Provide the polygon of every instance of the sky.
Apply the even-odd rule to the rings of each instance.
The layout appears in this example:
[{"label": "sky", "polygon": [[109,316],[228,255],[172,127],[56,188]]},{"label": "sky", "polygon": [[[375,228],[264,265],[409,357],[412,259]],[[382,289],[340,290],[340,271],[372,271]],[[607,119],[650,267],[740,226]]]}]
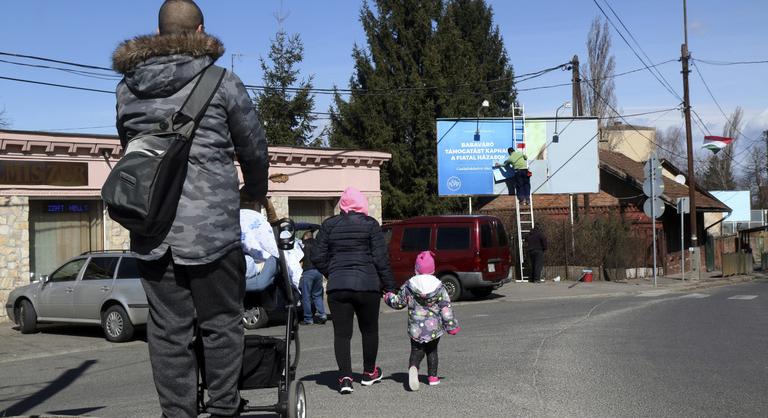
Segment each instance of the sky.
[{"label": "sky", "polygon": [[[233,68],[246,84],[263,84],[258,57],[265,57],[282,17],[282,26],[289,34],[300,34],[306,53],[300,67],[302,77],[312,76],[315,88],[346,87],[353,70],[351,52],[354,45],[367,45],[359,20],[360,0],[197,0],[205,15],[206,31],[220,38],[228,51],[217,63]],[[704,131],[720,136],[726,119],[698,76],[702,75],[724,113],[729,115],[737,105],[744,109],[744,135],[739,146],[743,148],[760,140],[760,133],[768,128],[768,63],[741,65],[713,65],[705,62],[768,61],[768,24],[768,0],[692,0],[687,3],[689,49],[698,67],[690,75],[691,104],[706,128],[693,128],[694,143],[701,143]],[[597,1],[620,29],[620,23],[606,6],[610,5],[653,63],[678,59],[683,38],[683,0],[572,0],[526,1],[488,0],[516,74],[530,73],[569,61],[574,54],[586,61],[586,39],[591,21],[601,14]],[[0,52],[31,55],[110,68],[112,53],[120,41],[155,31],[160,0],[107,1],[101,0],[3,0],[0,7]],[[65,89],[0,79],[0,106],[12,129],[80,133],[114,134],[114,98],[112,94]],[[652,112],[679,107],[681,101],[662,86],[646,69],[615,78],[618,109],[624,114]],[[571,86],[527,91],[523,89],[570,82],[570,72],[558,70],[518,85],[518,100],[528,116],[553,116],[558,106],[570,99]],[[55,70],[26,67],[0,61],[0,76],[113,91],[118,80],[88,77]],[[644,67],[614,28],[610,28],[617,74]],[[626,118],[632,124],[660,127],[683,126],[682,113],[676,110]],[[657,67],[678,95],[682,94],[681,64],[677,60]],[[332,97],[317,94],[315,112],[327,112]],[[0,55],[0,60],[37,64],[42,62]],[[636,53],[644,56],[633,42]]]}]

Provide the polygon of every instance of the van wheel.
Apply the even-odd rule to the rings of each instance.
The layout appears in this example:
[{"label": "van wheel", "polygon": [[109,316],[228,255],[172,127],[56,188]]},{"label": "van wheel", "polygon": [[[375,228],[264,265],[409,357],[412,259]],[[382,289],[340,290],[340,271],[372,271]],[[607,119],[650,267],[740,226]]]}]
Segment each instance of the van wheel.
[{"label": "van wheel", "polygon": [[461,297],[463,292],[461,284],[459,280],[455,276],[451,275],[445,275],[440,278],[448,294],[451,301],[458,301]]},{"label": "van wheel", "polygon": [[244,311],[243,320],[243,324],[246,329],[251,330],[258,329],[266,326],[269,320],[268,315],[266,311],[263,307],[253,307]]}]

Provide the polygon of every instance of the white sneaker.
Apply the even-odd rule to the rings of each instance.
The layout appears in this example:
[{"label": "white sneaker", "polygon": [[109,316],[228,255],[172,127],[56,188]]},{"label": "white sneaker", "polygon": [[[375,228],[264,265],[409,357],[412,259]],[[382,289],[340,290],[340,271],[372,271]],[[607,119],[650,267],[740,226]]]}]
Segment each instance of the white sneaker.
[{"label": "white sneaker", "polygon": [[409,379],[408,381],[410,390],[412,391],[416,391],[419,389],[418,368],[414,366],[411,366],[408,371],[408,375]]}]

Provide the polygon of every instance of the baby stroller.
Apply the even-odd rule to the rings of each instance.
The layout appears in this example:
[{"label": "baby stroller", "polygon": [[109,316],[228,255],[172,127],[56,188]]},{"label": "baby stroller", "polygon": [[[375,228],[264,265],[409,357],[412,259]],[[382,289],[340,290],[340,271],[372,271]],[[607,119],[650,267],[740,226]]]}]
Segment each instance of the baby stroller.
[{"label": "baby stroller", "polygon": [[[268,388],[278,388],[278,402],[270,405],[250,405],[246,399],[242,399],[240,412],[274,412],[283,418],[306,417],[306,398],[303,383],[296,380],[296,370],[300,355],[299,322],[296,312],[297,297],[294,292],[285,262],[284,251],[294,247],[294,222],[287,217],[273,224],[279,252],[279,277],[275,281],[276,289],[285,300],[286,322],[284,339],[258,335],[245,335],[243,365],[239,382],[239,390],[246,390]],[[206,409],[204,394],[206,386],[201,344],[195,343],[200,367],[198,386],[198,400],[200,413],[204,413]],[[295,346],[293,358],[291,358],[291,345]]]}]

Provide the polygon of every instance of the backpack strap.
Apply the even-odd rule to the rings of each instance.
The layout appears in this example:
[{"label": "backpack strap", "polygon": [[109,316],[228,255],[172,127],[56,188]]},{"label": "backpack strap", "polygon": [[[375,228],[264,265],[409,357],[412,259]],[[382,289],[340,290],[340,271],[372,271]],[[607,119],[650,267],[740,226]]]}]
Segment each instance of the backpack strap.
[{"label": "backpack strap", "polygon": [[220,67],[212,65],[205,69],[199,77],[191,92],[178,112],[175,113],[172,118],[172,125],[173,131],[183,127],[190,122],[193,122],[192,131],[196,128],[219,87],[225,74],[226,70]]}]

